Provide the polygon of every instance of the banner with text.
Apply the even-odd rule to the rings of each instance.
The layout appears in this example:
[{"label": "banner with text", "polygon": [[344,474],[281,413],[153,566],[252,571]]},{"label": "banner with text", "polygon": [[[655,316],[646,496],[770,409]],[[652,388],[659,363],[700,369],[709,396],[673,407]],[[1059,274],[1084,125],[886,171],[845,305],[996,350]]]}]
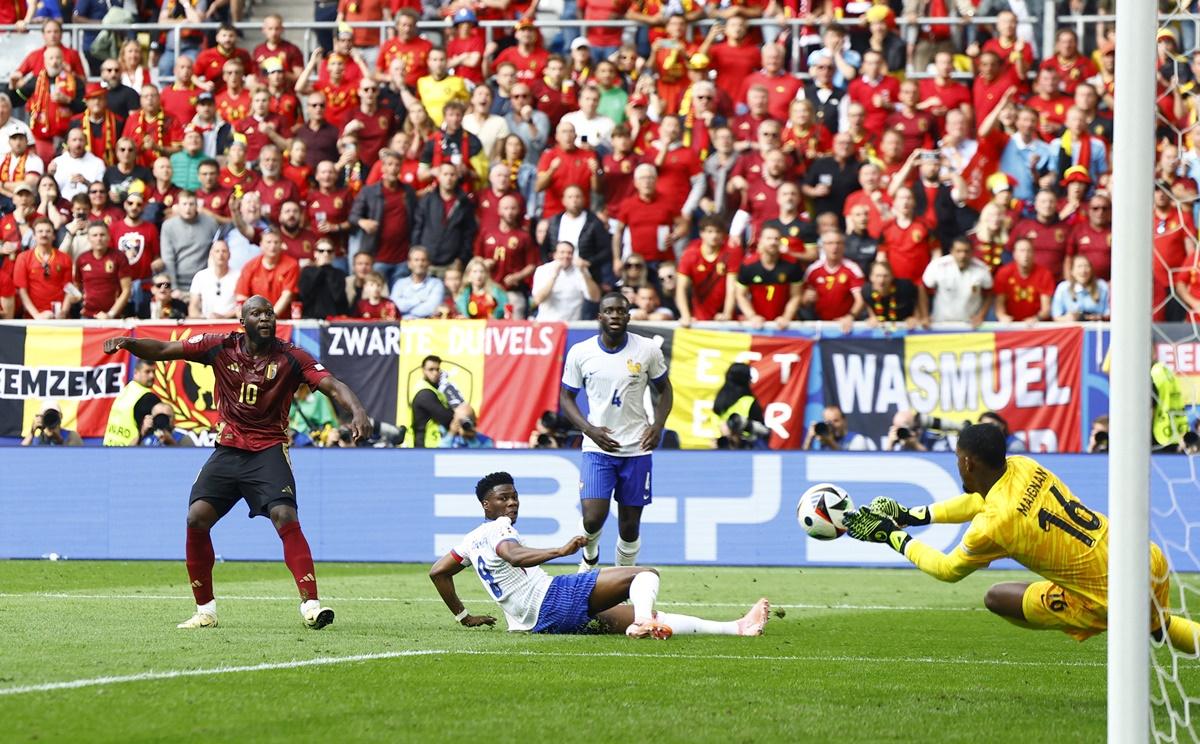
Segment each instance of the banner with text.
[{"label": "banner with text", "polygon": [[116,329],[95,329],[79,327],[2,325],[0,329],[0,436],[19,437],[29,433],[35,417],[53,404],[61,408],[63,429],[77,431],[82,437],[103,437],[113,399],[120,393],[125,381],[125,366],[130,356],[123,351],[110,355],[103,354],[103,340],[121,333]]},{"label": "banner with text", "polygon": [[802,446],[804,437],[804,406],[814,342],[806,338],[678,329],[673,334],[671,356],[669,360],[670,376],[674,392],[674,406],[666,424],[679,435],[681,447],[687,449],[710,449],[720,435],[719,423],[712,414],[713,400],[724,382],[725,372],[731,364],[738,362],[749,364],[753,371],[752,391],[764,411],[765,424],[771,429],[770,446],[774,449],[794,449]]},{"label": "banner with text", "polygon": [[370,416],[375,419],[395,424],[397,409],[397,387],[395,383],[399,366],[399,351],[400,327],[398,323],[349,322],[329,324],[321,328],[320,345],[320,360],[331,373],[355,391]]},{"label": "banner with text", "polygon": [[[411,400],[418,390],[422,379],[421,362],[428,355],[440,356],[442,371],[476,412],[478,430],[493,438],[499,447],[526,446],[538,418],[546,410],[556,411],[566,342],[566,325],[559,323],[529,323],[517,321],[447,320],[404,321],[399,327],[395,419],[398,424],[411,425]],[[411,447],[411,434],[405,444]]]}]

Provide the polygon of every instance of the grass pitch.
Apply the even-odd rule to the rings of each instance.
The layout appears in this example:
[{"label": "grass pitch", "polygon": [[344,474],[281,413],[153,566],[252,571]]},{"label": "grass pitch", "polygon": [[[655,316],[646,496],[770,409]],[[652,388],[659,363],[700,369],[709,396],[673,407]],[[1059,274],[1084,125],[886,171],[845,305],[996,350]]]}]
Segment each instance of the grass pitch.
[{"label": "grass pitch", "polygon": [[948,586],[910,570],[663,568],[660,601],[665,609],[717,619],[738,618],[758,596],[768,596],[777,610],[762,638],[678,637],[666,642],[612,637],[531,636],[505,633],[501,614],[469,571],[458,576],[458,588],[471,611],[500,617],[498,628],[469,630],[456,626],[419,565],[318,564],[322,599],[337,611],[336,624],[316,633],[301,627],[292,581],[282,564],[225,563],[215,569],[221,627],[198,632],[174,629],[193,609],[183,563],[0,562],[0,741],[474,741],[569,742],[1014,741],[1100,741],[1105,733],[1105,644],[1103,636],[1080,645],[1061,634],[1020,630],[982,610],[982,594],[991,583],[1030,575],[989,570]]}]

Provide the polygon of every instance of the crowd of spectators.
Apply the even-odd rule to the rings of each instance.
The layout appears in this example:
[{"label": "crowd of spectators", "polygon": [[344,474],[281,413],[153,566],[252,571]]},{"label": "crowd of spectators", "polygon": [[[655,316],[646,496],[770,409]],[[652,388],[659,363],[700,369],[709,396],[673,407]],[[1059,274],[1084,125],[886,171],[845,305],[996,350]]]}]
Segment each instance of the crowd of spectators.
[{"label": "crowd of spectators", "polygon": [[[958,14],[988,19],[962,28],[928,22],[902,37],[897,18],[945,15],[949,3],[935,0],[760,2],[542,2],[358,3],[316,2],[317,19],[342,23],[306,57],[275,14],[262,19],[263,43],[245,49],[235,28],[183,32],[181,54],[153,39],[66,47],[50,4],[0,9],[0,23],[29,23],[45,43],[23,60],[0,104],[0,316],[35,318],[231,318],[248,295],[263,295],[290,318],[591,318],[600,293],[615,287],[628,294],[639,319],[739,320],[754,328],[805,320],[926,326],[930,323],[1106,319],[1112,258],[1110,175],[1115,53],[1111,25],[1056,29],[1053,49],[1040,49],[1041,5],[1017,0],[956,0]],[[1196,120],[1200,54],[1170,27],[1159,33],[1159,133],[1154,246],[1155,319],[1181,319],[1200,310],[1200,271],[1193,260],[1200,142],[1180,135]],[[172,0],[158,9],[131,9],[135,18],[191,22],[238,18],[238,0]],[[585,20],[629,19],[629,27],[588,26],[581,32],[540,27],[538,19],[576,15]],[[79,0],[69,19],[98,21],[112,5]],[[486,40],[479,20],[512,20]],[[1062,10],[1105,10],[1106,3],[1069,1]],[[347,25],[384,20],[388,30]],[[435,31],[416,27],[431,18],[443,21]]]}]

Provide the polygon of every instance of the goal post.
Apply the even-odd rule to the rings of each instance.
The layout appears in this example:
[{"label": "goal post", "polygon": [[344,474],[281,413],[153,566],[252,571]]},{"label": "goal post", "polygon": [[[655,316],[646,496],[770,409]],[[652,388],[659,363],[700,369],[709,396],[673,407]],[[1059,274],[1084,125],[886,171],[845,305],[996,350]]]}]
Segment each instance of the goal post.
[{"label": "goal post", "polygon": [[1151,335],[1152,201],[1155,155],[1155,70],[1157,3],[1150,0],[1117,0],[1114,134],[1112,158],[1113,222],[1110,428],[1109,481],[1110,539],[1108,612],[1107,727],[1109,744],[1136,744],[1148,741],[1150,730],[1149,551],[1150,423],[1148,404],[1151,399],[1150,375]]}]

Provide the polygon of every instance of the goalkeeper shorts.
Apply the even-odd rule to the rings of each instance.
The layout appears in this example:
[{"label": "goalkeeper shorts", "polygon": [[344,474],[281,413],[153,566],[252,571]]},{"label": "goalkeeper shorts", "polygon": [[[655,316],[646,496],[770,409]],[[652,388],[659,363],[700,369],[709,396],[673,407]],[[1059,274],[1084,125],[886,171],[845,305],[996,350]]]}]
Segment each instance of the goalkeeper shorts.
[{"label": "goalkeeper shorts", "polygon": [[[1031,583],[1023,596],[1023,612],[1026,622],[1037,629],[1060,630],[1078,641],[1083,641],[1107,630],[1107,605],[1088,598],[1072,590],[1050,581],[1045,580]],[[1151,587],[1154,597],[1150,610],[1150,630],[1155,631],[1163,625],[1160,609],[1164,611],[1169,607],[1169,570],[1167,562],[1160,548],[1152,542],[1150,552],[1151,574]]]}]

